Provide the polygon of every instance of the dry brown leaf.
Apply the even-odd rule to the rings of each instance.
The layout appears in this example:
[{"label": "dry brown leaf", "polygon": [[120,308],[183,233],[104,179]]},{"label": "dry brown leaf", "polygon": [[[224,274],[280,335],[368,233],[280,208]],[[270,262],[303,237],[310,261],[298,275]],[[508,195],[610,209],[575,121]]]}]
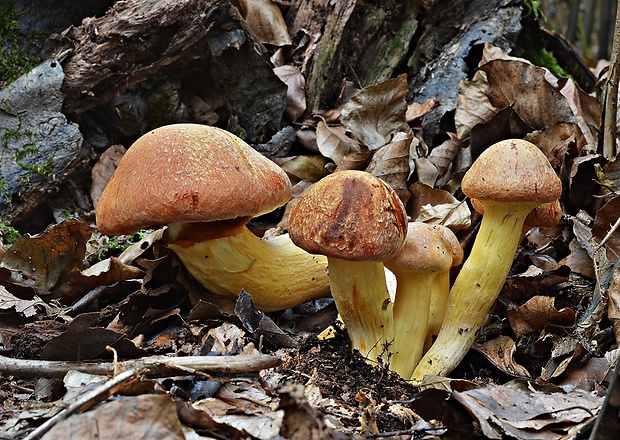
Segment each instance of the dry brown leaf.
[{"label": "dry brown leaf", "polygon": [[414,125],[418,124],[423,117],[441,105],[440,101],[434,98],[428,98],[425,102],[421,103],[411,103],[407,105],[407,109],[405,115],[406,121],[410,124]]},{"label": "dry brown leaf", "polygon": [[407,186],[407,182],[410,172],[409,164],[410,152],[410,147],[412,139],[411,133],[398,132],[388,144],[378,149],[373,156],[371,161],[366,170],[368,172],[380,178],[391,186],[395,191],[403,203],[406,204],[410,196]]},{"label": "dry brown leaf", "polygon": [[498,108],[512,107],[517,114],[534,130],[539,130],[559,122],[576,122],[574,115],[566,98],[551,84],[547,80],[545,76],[545,69],[526,63],[518,61],[496,59],[479,67],[486,73],[489,86],[488,95],[491,104]]},{"label": "dry brown leaf", "polygon": [[332,160],[336,165],[340,165],[344,157],[351,153],[359,153],[362,151],[358,142],[346,135],[346,130],[341,126],[330,127],[322,120],[318,122],[316,129],[316,142],[320,153],[324,156]]},{"label": "dry brown leaf", "polygon": [[462,143],[452,135],[450,138],[432,149],[427,156],[430,162],[434,165],[438,172],[438,177],[435,185],[440,188],[444,187],[452,178],[452,169],[454,161],[462,147]]},{"label": "dry brown leaf", "polygon": [[70,440],[91,440],[100,439],[131,440],[141,438],[149,438],[165,440],[185,440],[181,425],[177,416],[176,406],[172,399],[165,394],[146,394],[134,397],[120,397],[113,401],[103,403],[94,409],[82,414],[76,414],[54,426],[42,439],[47,440],[65,439]]},{"label": "dry brown leaf", "polygon": [[290,121],[295,121],[303,115],[306,109],[305,83],[305,79],[297,67],[289,65],[285,65],[274,68],[274,72],[287,86],[287,97],[286,101],[285,114]]},{"label": "dry brown leaf", "polygon": [[457,135],[459,140],[463,141],[468,138],[473,128],[478,125],[483,124],[491,120],[494,115],[500,110],[492,105],[487,95],[488,85],[485,80],[468,81],[464,80],[460,83],[455,114],[455,122]]},{"label": "dry brown leaf", "polygon": [[532,378],[527,369],[515,361],[514,356],[516,352],[516,345],[512,338],[504,335],[501,335],[496,338],[481,344],[476,344],[472,347],[484,356],[494,365],[503,372],[512,376],[526,378]]},{"label": "dry brown leaf", "polygon": [[92,228],[85,223],[74,218],[49,227],[43,233],[33,236],[27,234],[19,237],[7,251],[0,266],[9,270],[1,273],[5,280],[19,285],[31,287],[48,292],[74,268],[82,269],[86,248],[86,243],[93,232]]},{"label": "dry brown leaf", "polygon": [[10,293],[5,287],[0,285],[0,309],[5,311],[13,309],[19,314],[27,318],[35,316],[39,310],[46,310],[46,315],[49,316],[59,313],[59,310],[50,305],[49,305],[37,296],[27,300],[19,298]]},{"label": "dry brown leaf", "polygon": [[582,136],[584,137],[589,148],[589,152],[595,152],[597,147],[597,137],[602,121],[602,110],[598,101],[594,98],[583,91],[574,81],[565,78],[560,81],[560,91],[567,99],[574,114]]},{"label": "dry brown leaf", "polygon": [[497,385],[461,392],[454,392],[453,397],[465,406],[477,421],[485,437],[492,439],[508,438],[557,440],[570,438],[571,430],[590,422],[599,412],[603,397],[594,395],[581,390],[573,390],[569,394],[556,390],[535,389],[528,381],[514,381],[504,385]]},{"label": "dry brown leaf", "polygon": [[530,333],[542,331],[548,325],[552,325],[571,328],[575,323],[575,311],[565,308],[558,310],[554,307],[555,300],[553,297],[541,296],[535,296],[517,309],[511,308],[507,309],[507,317],[516,337],[519,338]]},{"label": "dry brown leaf", "polygon": [[[611,230],[612,226],[618,221],[620,210],[620,196],[615,196],[599,209],[596,214],[594,224],[592,228],[592,237],[600,244]],[[607,256],[610,261],[616,261],[620,256],[620,227],[612,233],[607,238],[605,242],[605,247],[607,252]]]},{"label": "dry brown leaf", "polygon": [[279,8],[275,3],[270,0],[239,0],[240,13],[256,37],[259,42],[276,46],[282,46],[292,44],[285,21]]},{"label": "dry brown leaf", "polygon": [[551,342],[552,346],[550,360],[542,367],[540,375],[537,379],[537,382],[546,383],[551,381],[561,376],[569,366],[577,357],[576,351],[577,343],[573,338],[567,335],[558,335],[549,333],[540,337],[539,343],[547,343]]},{"label": "dry brown leaf", "polygon": [[126,150],[122,145],[112,145],[101,155],[97,163],[93,167],[91,171],[91,176],[92,182],[90,192],[91,199],[95,207],[102,192],[118,165]]},{"label": "dry brown leaf", "polygon": [[405,118],[407,106],[405,99],[408,91],[407,76],[403,74],[397,78],[391,79],[377,85],[364,88],[349,100],[344,106],[341,116],[341,121],[344,126],[355,135],[358,140],[372,150],[376,150],[389,142],[396,133],[400,131],[407,133],[410,129]]},{"label": "dry brown leaf", "polygon": [[620,268],[615,266],[613,273],[611,282],[607,292],[608,298],[608,306],[607,313],[613,327],[616,344],[620,346]]},{"label": "dry brown leaf", "polygon": [[447,191],[433,188],[420,182],[416,182],[408,187],[412,197],[408,208],[408,212],[412,220],[428,223],[433,225],[440,224],[448,227],[452,230],[457,231],[471,228],[471,212],[467,204],[460,201]]},{"label": "dry brown leaf", "polygon": [[571,144],[575,143],[577,151],[581,151],[585,145],[585,140],[578,128],[575,124],[571,123],[560,122],[549,126],[542,130],[538,130],[525,135],[524,139],[537,145],[541,150],[546,155],[556,172],[566,175],[565,162],[571,148]]},{"label": "dry brown leaf", "polygon": [[328,163],[328,159],[319,155],[300,155],[296,156],[283,158],[274,158],[274,161],[287,173],[293,185],[305,179],[314,183],[329,174],[329,172],[326,167]]}]

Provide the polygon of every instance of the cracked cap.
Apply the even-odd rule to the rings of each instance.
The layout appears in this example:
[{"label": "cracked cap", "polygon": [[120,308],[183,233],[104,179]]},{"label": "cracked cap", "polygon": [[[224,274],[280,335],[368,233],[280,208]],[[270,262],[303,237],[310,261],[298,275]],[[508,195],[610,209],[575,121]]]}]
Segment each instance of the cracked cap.
[{"label": "cracked cap", "polygon": [[292,210],[289,219],[289,235],[296,245],[311,253],[356,261],[373,261],[378,262],[390,259],[403,243],[407,229],[407,217],[404,206],[392,188],[380,179],[367,172],[350,170],[333,173],[313,185],[306,194]]}]

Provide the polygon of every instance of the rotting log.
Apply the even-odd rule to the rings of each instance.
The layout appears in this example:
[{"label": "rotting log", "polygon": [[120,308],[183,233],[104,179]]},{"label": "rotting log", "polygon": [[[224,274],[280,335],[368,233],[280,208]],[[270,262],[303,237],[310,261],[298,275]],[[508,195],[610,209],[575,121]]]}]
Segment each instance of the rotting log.
[{"label": "rotting log", "polygon": [[106,103],[124,91],[157,74],[183,74],[183,66],[202,61],[210,68],[210,72],[223,91],[232,116],[249,140],[262,140],[279,130],[286,99],[286,86],[276,77],[267,61],[263,58],[258,45],[234,6],[227,0],[159,0],[155,1],[136,0],[119,2],[103,17],[83,19],[82,25],[68,29],[47,46],[60,58],[65,75],[62,91],[65,95],[63,110],[67,115],[76,115]]}]

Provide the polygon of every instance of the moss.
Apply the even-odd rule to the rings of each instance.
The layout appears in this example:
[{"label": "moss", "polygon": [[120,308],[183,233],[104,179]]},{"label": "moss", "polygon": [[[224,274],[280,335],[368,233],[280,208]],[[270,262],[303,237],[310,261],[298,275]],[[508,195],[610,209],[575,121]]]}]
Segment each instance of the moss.
[{"label": "moss", "polygon": [[174,114],[177,108],[176,97],[176,92],[171,84],[163,82],[157,82],[157,79],[147,97],[148,112],[147,115],[147,124],[149,128],[155,128],[177,122],[175,119]]},{"label": "moss", "polygon": [[571,77],[559,64],[553,53],[545,49],[541,49],[537,51],[531,51],[524,53],[525,58],[529,59],[532,63],[538,66],[544,67],[548,69],[555,75],[559,77]]},{"label": "moss", "polygon": [[[39,64],[41,60],[39,56],[31,50],[24,49],[20,44],[19,40],[18,17],[15,11],[15,0],[5,0],[0,3],[0,42],[2,42],[0,48],[0,87],[5,83],[10,83]],[[29,35],[29,38],[34,37]]]},{"label": "moss", "polygon": [[138,242],[146,237],[147,233],[143,231],[140,231],[130,235],[124,235],[111,237],[103,247],[88,257],[88,263],[91,265],[110,257],[119,255],[126,249],[133,244]]},{"label": "moss", "polygon": [[524,5],[527,10],[526,17],[532,14],[536,20],[541,19],[547,24],[547,18],[544,14],[541,7],[541,0],[524,0]]},{"label": "moss", "polygon": [[6,220],[0,219],[0,234],[2,237],[2,242],[6,245],[12,244],[21,235],[18,230],[12,227]]}]

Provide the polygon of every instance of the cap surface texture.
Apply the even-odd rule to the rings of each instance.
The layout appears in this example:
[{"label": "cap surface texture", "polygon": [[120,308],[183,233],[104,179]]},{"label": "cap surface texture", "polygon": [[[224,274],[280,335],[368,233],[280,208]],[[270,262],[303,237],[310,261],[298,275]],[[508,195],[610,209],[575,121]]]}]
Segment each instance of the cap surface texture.
[{"label": "cap surface texture", "polygon": [[501,202],[529,202],[533,201],[541,203],[549,202],[559,198],[562,191],[561,181],[557,176],[545,155],[533,143],[520,139],[510,139],[496,143],[483,152],[463,177],[461,188],[464,194],[471,198]]},{"label": "cap surface texture", "polygon": [[331,174],[313,185],[291,212],[289,220],[289,233],[292,240],[296,245],[311,253],[356,261],[383,261],[392,257],[403,243],[407,228],[407,217],[403,204],[391,187],[375,176],[363,171],[342,171]]},{"label": "cap surface texture", "polygon": [[257,216],[271,211],[287,202],[291,194],[291,184],[283,170],[233,134],[219,128],[197,124],[174,124],[158,128],[142,136],[129,148],[103,192],[96,208],[97,223],[101,232],[110,235],[128,234],[147,227],[156,227],[175,222],[205,222]]}]

